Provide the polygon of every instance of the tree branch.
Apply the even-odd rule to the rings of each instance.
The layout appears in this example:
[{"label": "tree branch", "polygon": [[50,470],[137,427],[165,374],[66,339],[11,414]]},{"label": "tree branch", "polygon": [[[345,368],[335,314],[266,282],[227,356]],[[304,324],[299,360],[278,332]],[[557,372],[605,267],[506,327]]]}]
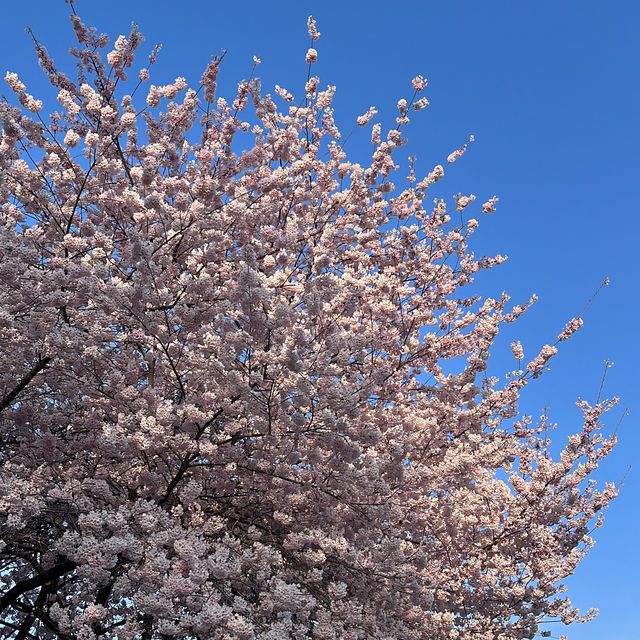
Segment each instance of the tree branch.
[{"label": "tree branch", "polygon": [[38,575],[20,582],[15,585],[0,598],[0,614],[9,606],[13,605],[19,597],[25,593],[56,579],[76,568],[76,563],[70,560],[67,560],[45,571]]},{"label": "tree branch", "polygon": [[7,394],[0,402],[0,412],[11,406],[17,397],[30,383],[35,377],[39,373],[51,362],[52,358],[48,356],[39,359],[38,361],[17,384],[12,391]]}]

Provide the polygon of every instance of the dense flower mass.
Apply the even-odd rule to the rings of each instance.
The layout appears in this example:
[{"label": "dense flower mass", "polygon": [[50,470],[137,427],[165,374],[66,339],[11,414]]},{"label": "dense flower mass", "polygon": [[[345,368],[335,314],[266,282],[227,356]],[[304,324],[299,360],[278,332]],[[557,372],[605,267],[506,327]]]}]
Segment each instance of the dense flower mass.
[{"label": "dense flower mass", "polygon": [[[561,586],[592,543],[588,535],[594,517],[616,493],[585,481],[614,444],[600,434],[599,419],[608,404],[580,404],[584,424],[555,460],[548,451],[546,418],[518,417],[518,395],[529,380],[543,372],[557,348],[549,344],[527,365],[520,343],[513,343],[518,366],[503,383],[486,373],[490,349],[502,324],[515,321],[529,306],[465,295],[464,286],[504,257],[476,257],[467,249],[478,211],[494,211],[495,196],[478,208],[473,194],[434,202],[428,189],[446,173],[441,163],[422,178],[412,174],[405,189],[391,182],[412,103],[398,101],[399,116],[390,131],[372,123],[373,153],[365,164],[346,157],[332,109],[333,89],[308,76],[302,100],[280,87],[272,98],[252,74],[229,100],[216,95],[222,57],[211,60],[194,89],[181,76],[168,84],[148,84],[158,50],[153,49],[147,68],[129,73],[142,38],[137,29],[109,44],[73,14],[77,76],[71,79],[36,42],[40,64],[57,94],[61,109],[47,116],[14,72],[5,77],[17,100],[1,102],[0,193],[0,638],[151,640],[171,639],[268,640],[296,639],[497,640],[533,638],[545,621],[580,619]],[[583,323],[575,318],[559,336],[564,341]],[[357,120],[364,127],[378,114],[373,107]],[[312,17],[307,24],[313,44],[320,36]],[[300,57],[315,63],[318,51],[312,47]],[[450,164],[462,157],[466,144],[446,158]],[[423,91],[427,80],[417,75],[412,90]]]}]

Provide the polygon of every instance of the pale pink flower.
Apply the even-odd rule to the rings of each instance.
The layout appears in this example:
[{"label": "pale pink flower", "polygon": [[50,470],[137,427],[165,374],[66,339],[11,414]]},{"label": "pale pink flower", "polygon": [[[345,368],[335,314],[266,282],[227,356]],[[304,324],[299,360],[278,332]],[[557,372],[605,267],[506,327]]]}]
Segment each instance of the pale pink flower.
[{"label": "pale pink flower", "polygon": [[205,100],[210,103],[214,101],[217,84],[217,78],[220,66],[220,57],[215,57],[207,66],[200,79],[200,82],[204,89]]},{"label": "pale pink flower", "polygon": [[360,126],[364,126],[369,123],[374,116],[378,113],[376,108],[372,106],[368,110],[367,112],[357,117],[357,124]]},{"label": "pale pink flower", "polygon": [[99,93],[94,90],[89,84],[83,83],[80,88],[81,93],[85,100],[85,106],[87,110],[94,113],[100,111],[102,107],[102,99]]},{"label": "pale pink flower", "polygon": [[100,135],[92,131],[89,131],[85,136],[85,143],[90,147],[94,147],[98,145],[100,141]]},{"label": "pale pink flower", "polygon": [[380,144],[381,138],[381,124],[377,123],[373,125],[372,129],[371,140],[372,144],[376,146]]},{"label": "pale pink flower", "polygon": [[79,134],[72,129],[69,129],[66,133],[64,139],[64,144],[72,148],[76,146],[80,139]]},{"label": "pale pink flower", "polygon": [[26,86],[23,82],[21,82],[18,75],[14,72],[7,72],[4,79],[10,88],[18,95],[20,103],[28,110],[34,113],[38,113],[42,108],[43,102],[34,98],[32,95],[25,92]]},{"label": "pale pink flower", "polygon": [[524,351],[522,345],[520,341],[516,341],[511,343],[511,350],[513,355],[516,360],[521,361],[524,359]]},{"label": "pale pink flower", "polygon": [[311,76],[305,85],[305,92],[307,95],[311,95],[315,93],[318,87],[319,79],[317,76]]},{"label": "pale pink flower", "polygon": [[20,81],[18,74],[14,72],[7,72],[5,75],[4,80],[14,93],[18,94],[22,94],[26,89],[26,85]]},{"label": "pale pink flower", "polygon": [[578,330],[583,326],[584,322],[582,318],[576,317],[570,320],[565,327],[558,337],[558,341],[564,341],[568,339]]},{"label": "pale pink flower", "polygon": [[309,48],[306,54],[305,59],[307,63],[312,64],[316,62],[318,58],[318,54],[317,50],[313,48]]},{"label": "pale pink flower", "polygon": [[318,32],[317,27],[316,20],[310,15],[307,20],[308,33],[312,40],[314,41],[318,40],[321,34]]},{"label": "pale pink flower", "polygon": [[146,101],[147,105],[151,107],[155,107],[159,105],[161,95],[160,91],[156,85],[151,85],[147,96]]},{"label": "pale pink flower", "polygon": [[173,83],[159,87],[158,88],[159,92],[167,99],[174,99],[178,93],[187,87],[186,81],[184,77],[177,77]]},{"label": "pale pink flower", "polygon": [[286,101],[288,102],[292,102],[294,100],[294,96],[287,90],[286,89],[279,86],[280,85],[275,85],[275,92],[282,98]]},{"label": "pale pink flower", "polygon": [[545,345],[540,352],[527,366],[527,370],[532,373],[535,378],[540,375],[544,367],[550,358],[557,354],[558,350],[555,346]]},{"label": "pale pink flower", "polygon": [[415,91],[421,91],[425,88],[427,84],[427,81],[423,76],[420,75],[416,76],[412,79],[412,85]]},{"label": "pale pink flower", "polygon": [[128,111],[123,113],[121,119],[121,124],[123,128],[128,128],[135,124],[136,120],[136,115],[132,112]]},{"label": "pale pink flower", "polygon": [[453,163],[458,159],[463,156],[467,148],[466,144],[449,154],[447,158],[447,162],[449,163]]},{"label": "pale pink flower", "polygon": [[335,94],[336,88],[335,86],[328,86],[327,89],[318,93],[316,101],[316,107],[320,110],[325,109],[331,105]]},{"label": "pale pink flower", "polygon": [[114,66],[121,66],[124,62],[124,58],[126,50],[128,45],[128,41],[124,35],[119,35],[114,44],[114,49],[107,54],[107,61],[110,65]]},{"label": "pale pink flower", "polygon": [[496,195],[492,197],[482,205],[482,209],[483,213],[494,213],[496,210],[496,205],[499,199]]},{"label": "pale pink flower", "polygon": [[460,195],[456,197],[456,207],[457,211],[461,211],[465,208],[472,202],[477,198],[474,194],[471,194],[467,196]]},{"label": "pale pink flower", "polygon": [[80,106],[76,103],[74,98],[68,90],[63,89],[58,92],[57,99],[60,103],[70,115],[77,115],[80,110]]},{"label": "pale pink flower", "polygon": [[421,189],[425,189],[432,185],[444,177],[444,169],[442,165],[436,165],[432,171],[422,180],[418,182],[416,186]]},{"label": "pale pink flower", "polygon": [[468,147],[468,143],[474,142],[476,138],[472,135],[470,135],[467,143],[466,143],[459,148],[452,152],[447,158],[447,163],[454,163],[458,159],[463,156],[466,151]]},{"label": "pale pink flower", "polygon": [[426,97],[422,97],[413,104],[413,109],[417,111],[421,110],[425,108],[429,105],[429,101]]},{"label": "pale pink flower", "polygon": [[25,108],[34,113],[38,113],[42,109],[43,105],[43,101],[34,98],[31,94],[23,93],[20,100],[21,103]]}]

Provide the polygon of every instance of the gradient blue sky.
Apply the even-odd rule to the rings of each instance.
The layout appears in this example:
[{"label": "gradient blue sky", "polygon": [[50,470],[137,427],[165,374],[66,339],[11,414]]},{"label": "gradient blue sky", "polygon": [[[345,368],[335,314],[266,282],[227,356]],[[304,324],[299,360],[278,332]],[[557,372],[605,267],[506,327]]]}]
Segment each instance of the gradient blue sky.
[{"label": "gradient blue sky", "polygon": [[[410,78],[420,72],[428,78],[430,107],[415,117],[407,132],[411,141],[404,155],[416,155],[418,172],[428,170],[473,133],[477,140],[463,160],[450,169],[441,194],[476,193],[481,201],[496,193],[501,198],[497,215],[482,217],[474,248],[477,253],[506,253],[511,260],[478,281],[481,292],[495,296],[505,289],[519,302],[535,292],[541,299],[527,317],[503,335],[495,356],[496,367],[509,366],[507,342],[520,337],[530,356],[545,342],[552,342],[566,320],[580,311],[605,276],[612,280],[588,309],[585,328],[561,350],[550,372],[526,390],[522,408],[537,415],[544,406],[559,424],[555,437],[561,441],[578,426],[579,415],[573,403],[579,396],[592,400],[596,397],[605,358],[616,363],[607,375],[605,394],[622,396],[621,407],[607,417],[607,430],[614,430],[625,406],[631,410],[619,429],[619,446],[597,475],[600,480],[620,481],[631,464],[620,496],[608,510],[606,525],[596,533],[597,546],[568,584],[575,603],[586,609],[594,605],[602,611],[596,622],[568,629],[570,640],[638,640],[637,609],[639,596],[640,480],[637,389],[639,385],[639,198],[637,186],[639,136],[640,4],[632,0],[457,0],[388,2],[284,0],[276,3],[137,0],[131,2],[78,0],[76,9],[85,19],[113,36],[126,32],[131,21],[138,23],[149,45],[159,42],[164,46],[151,81],[162,84],[181,74],[194,83],[211,55],[228,48],[221,81],[222,91],[249,73],[253,53],[263,58],[259,72],[268,91],[277,82],[298,95],[306,77],[306,15],[314,13],[320,28],[318,72],[323,82],[337,85],[336,117],[345,135],[356,117],[374,103],[390,124],[397,98],[410,96]],[[0,42],[0,71],[16,70],[37,98],[45,89],[24,28],[30,25],[58,61],[73,40],[63,0],[29,1],[3,3],[3,36]],[[356,131],[346,149],[364,158],[369,133]],[[557,624],[551,628],[554,637],[567,630]]]}]

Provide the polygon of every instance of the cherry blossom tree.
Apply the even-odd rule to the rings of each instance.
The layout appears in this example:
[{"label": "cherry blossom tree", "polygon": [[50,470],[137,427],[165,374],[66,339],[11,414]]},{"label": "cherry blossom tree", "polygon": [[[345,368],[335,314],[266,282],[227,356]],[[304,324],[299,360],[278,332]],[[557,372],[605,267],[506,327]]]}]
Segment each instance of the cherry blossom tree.
[{"label": "cherry blossom tree", "polygon": [[113,45],[71,13],[77,44],[71,51],[78,70],[65,74],[34,37],[38,60],[60,103],[50,115],[14,72],[4,77],[13,94],[0,105],[2,136],[0,151],[0,638],[78,639],[430,639],[508,640],[548,635],[544,622],[587,620],[569,603],[562,584],[592,544],[589,532],[616,489],[598,489],[589,476],[615,443],[600,430],[600,416],[612,402],[579,403],[583,425],[554,458],[547,439],[547,421],[519,415],[518,396],[583,321],[577,318],[527,363],[520,343],[513,343],[514,369],[499,379],[487,373],[489,354],[501,326],[515,321],[533,302],[512,306],[507,296],[487,300],[465,293],[478,272],[503,262],[503,256],[475,258],[467,244],[478,223],[472,212],[493,212],[497,197],[477,206],[474,194],[434,202],[430,189],[465,152],[465,144],[424,177],[395,164],[411,114],[427,106],[424,77],[416,77],[391,129],[384,132],[373,107],[356,121],[371,131],[372,155],[364,164],[347,159],[332,111],[333,86],[324,88],[313,73],[319,32],[310,17],[309,73],[300,98],[277,85],[273,96],[263,91],[254,71],[230,101],[215,94],[222,56],[211,59],[195,89],[180,77],[168,84],[152,85],[148,68],[132,69],[142,37],[135,27]]}]

